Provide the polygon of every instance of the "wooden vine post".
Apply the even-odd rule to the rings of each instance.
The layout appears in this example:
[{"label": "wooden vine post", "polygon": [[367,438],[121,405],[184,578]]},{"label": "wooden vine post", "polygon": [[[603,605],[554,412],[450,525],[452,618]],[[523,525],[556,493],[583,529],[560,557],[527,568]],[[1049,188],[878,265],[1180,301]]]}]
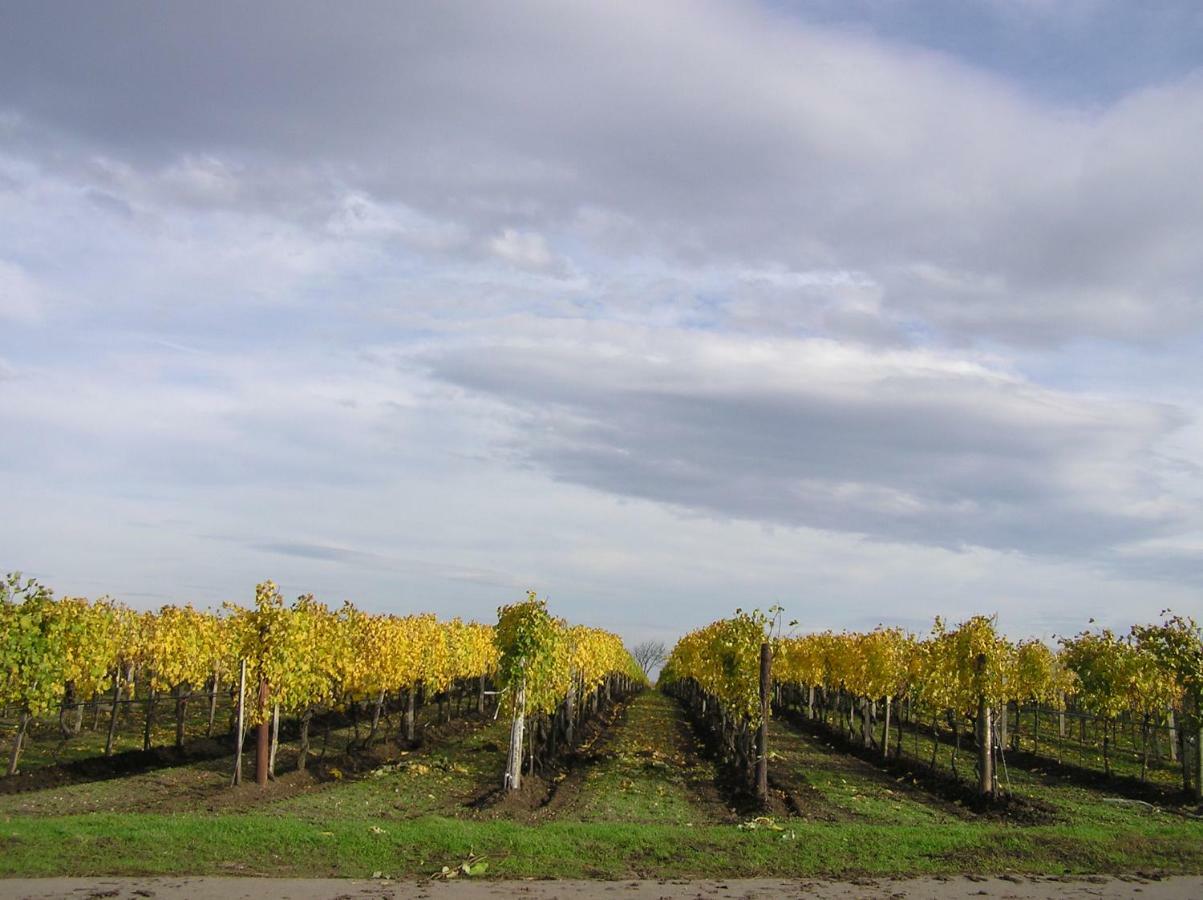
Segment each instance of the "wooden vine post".
[{"label": "wooden vine post", "polygon": [[565,702],[565,737],[566,745],[571,748],[574,742],[575,734],[575,723],[577,712],[577,675],[573,673]]},{"label": "wooden vine post", "polygon": [[214,673],[211,679],[211,688],[209,709],[206,736],[212,736],[215,720],[218,692],[220,685],[220,680],[218,675]]},{"label": "wooden vine post", "polygon": [[268,774],[273,780],[275,777],[275,764],[279,740],[280,705],[277,701],[273,707],[270,750],[268,766]]},{"label": "wooden vine post", "polygon": [[26,709],[22,709],[17,730],[13,742],[7,773],[10,777],[17,774],[20,755],[24,738],[32,717]]},{"label": "wooden vine post", "polygon": [[525,727],[525,678],[518,687],[514,702],[514,710],[511,725],[506,771],[504,776],[503,789],[510,791],[518,791],[521,786],[522,752],[522,745]]},{"label": "wooden vine post", "polygon": [[191,689],[185,684],[176,685],[175,692],[176,709],[175,746],[178,751],[183,749],[185,737],[185,724],[188,701],[191,695]]},{"label": "wooden vine post", "polygon": [[770,710],[772,650],[769,642],[762,642],[760,649],[760,669],[759,680],[760,720],[756,764],[756,795],[761,804],[768,804],[768,738]]},{"label": "wooden vine post", "polygon": [[232,784],[237,785],[241,783],[242,769],[242,760],[245,726],[245,712],[244,703],[246,684],[246,659],[240,661],[240,673],[236,720],[236,734],[235,763]]},{"label": "wooden vine post", "polygon": [[884,721],[882,733],[882,755],[883,759],[888,759],[889,732],[892,700],[891,696],[887,694],[884,700]]},{"label": "wooden vine post", "polygon": [[121,698],[120,677],[120,668],[114,670],[113,681],[112,708],[110,714],[110,718],[105,744],[104,757],[111,757],[113,753],[115,734]]},{"label": "wooden vine post", "polygon": [[269,757],[270,739],[270,724],[267,712],[268,686],[266,678],[260,677],[257,704],[257,713],[258,721],[256,747],[256,782],[260,788],[266,787],[270,765]]},{"label": "wooden vine post", "polygon": [[153,733],[153,728],[156,696],[156,692],[153,681],[153,676],[148,676],[146,680],[148,688],[144,724],[144,731],[143,750],[148,752],[151,748]]},{"label": "wooden vine post", "polygon": [[1194,718],[1195,732],[1194,753],[1193,760],[1195,769],[1191,792],[1195,801],[1203,801],[1203,703],[1200,703],[1199,698],[1194,698]]},{"label": "wooden vine post", "polygon": [[416,681],[407,688],[406,709],[404,717],[404,723],[406,740],[412,744],[415,740],[416,731],[415,728],[415,696],[417,688]]},{"label": "wooden vine post", "polygon": [[979,654],[976,660],[976,667],[979,684],[979,691],[977,723],[978,767],[979,783],[978,788],[980,796],[993,797],[994,785],[992,735],[990,706],[984,690],[984,678],[987,661],[986,654]]}]

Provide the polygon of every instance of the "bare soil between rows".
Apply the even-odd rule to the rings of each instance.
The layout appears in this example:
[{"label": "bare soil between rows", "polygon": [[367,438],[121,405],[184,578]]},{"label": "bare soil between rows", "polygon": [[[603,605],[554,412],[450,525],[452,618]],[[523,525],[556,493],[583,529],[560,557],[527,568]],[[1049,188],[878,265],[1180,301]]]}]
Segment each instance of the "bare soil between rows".
[{"label": "bare soil between rows", "polygon": [[572,750],[567,753],[555,764],[535,773],[523,774],[521,789],[505,792],[500,785],[490,788],[479,796],[471,805],[485,816],[531,822],[552,818],[580,792],[588,769],[605,759],[605,747],[617,729],[624,725],[630,706],[640,695],[636,695],[612,702],[599,709],[598,714],[587,721],[580,728],[580,739]]}]

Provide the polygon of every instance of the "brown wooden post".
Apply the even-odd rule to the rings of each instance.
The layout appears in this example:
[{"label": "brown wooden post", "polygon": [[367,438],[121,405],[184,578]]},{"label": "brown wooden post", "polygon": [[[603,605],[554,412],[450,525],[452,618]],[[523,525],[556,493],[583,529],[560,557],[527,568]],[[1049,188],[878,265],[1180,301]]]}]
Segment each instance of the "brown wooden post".
[{"label": "brown wooden post", "polygon": [[404,719],[405,723],[405,728],[406,740],[412,743],[415,739],[415,705],[416,683],[409,686],[407,693],[407,705]]},{"label": "brown wooden post", "polygon": [[882,736],[882,753],[883,759],[888,758],[889,736],[889,728],[890,724],[892,699],[890,695],[887,694],[884,701],[885,703],[884,720]]},{"label": "brown wooden post", "polygon": [[756,770],[756,792],[758,800],[763,804],[768,804],[768,740],[771,692],[771,671],[772,651],[769,642],[763,642],[761,646],[759,692],[761,718],[757,751]]},{"label": "brown wooden post", "polygon": [[260,788],[266,787],[269,773],[270,725],[267,713],[268,687],[267,679],[260,677],[257,704],[257,716],[259,720],[257,731],[256,754],[256,782]]},{"label": "brown wooden post", "polygon": [[564,730],[566,746],[570,749],[573,745],[575,734],[575,723],[577,715],[577,683],[578,679],[574,671],[571,677],[568,693],[565,702],[565,726]]},{"label": "brown wooden post", "polygon": [[1195,713],[1195,719],[1196,737],[1194,751],[1195,770],[1192,791],[1192,795],[1196,802],[1203,801],[1203,711],[1196,702]]},{"label": "brown wooden post", "polygon": [[120,675],[118,671],[114,672],[113,685],[112,708],[110,714],[110,720],[106,740],[104,755],[109,758],[113,752],[116,726],[120,700]]},{"label": "brown wooden post", "polygon": [[1185,727],[1185,721],[1183,721],[1177,731],[1179,761],[1182,768],[1183,785],[1184,791],[1190,791],[1191,787],[1191,773],[1190,756]]}]

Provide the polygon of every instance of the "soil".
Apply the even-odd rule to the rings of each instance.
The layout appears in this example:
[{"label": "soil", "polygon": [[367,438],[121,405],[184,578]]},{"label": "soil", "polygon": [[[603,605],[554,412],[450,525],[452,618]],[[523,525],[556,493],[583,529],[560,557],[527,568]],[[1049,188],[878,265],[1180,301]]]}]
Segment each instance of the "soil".
[{"label": "soil", "polygon": [[617,728],[623,725],[635,695],[600,708],[598,714],[587,721],[580,727],[580,739],[575,748],[549,767],[537,773],[523,774],[521,788],[516,791],[505,791],[499,786],[490,788],[469,804],[485,816],[533,822],[552,817],[579,793],[587,769],[605,758],[605,748]]}]

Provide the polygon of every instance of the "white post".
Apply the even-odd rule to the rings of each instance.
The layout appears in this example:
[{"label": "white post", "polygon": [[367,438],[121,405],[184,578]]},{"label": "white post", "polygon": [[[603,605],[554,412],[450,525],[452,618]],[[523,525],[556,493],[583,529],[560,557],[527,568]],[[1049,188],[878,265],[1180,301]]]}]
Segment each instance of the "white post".
[{"label": "white post", "polygon": [[276,775],[274,769],[279,738],[280,706],[278,702],[274,706],[273,713],[273,717],[271,743],[268,772],[270,777],[274,779]]},{"label": "white post", "polygon": [[237,707],[237,729],[235,766],[232,784],[237,785],[241,783],[242,767],[242,758],[245,726],[244,721],[244,704],[246,681],[246,660],[242,659],[240,665],[239,693]]},{"label": "white post", "polygon": [[503,789],[511,791],[519,790],[521,786],[522,750],[525,722],[525,683],[524,678],[518,689],[515,699],[514,711],[511,726],[510,739],[506,771],[503,785]]}]

